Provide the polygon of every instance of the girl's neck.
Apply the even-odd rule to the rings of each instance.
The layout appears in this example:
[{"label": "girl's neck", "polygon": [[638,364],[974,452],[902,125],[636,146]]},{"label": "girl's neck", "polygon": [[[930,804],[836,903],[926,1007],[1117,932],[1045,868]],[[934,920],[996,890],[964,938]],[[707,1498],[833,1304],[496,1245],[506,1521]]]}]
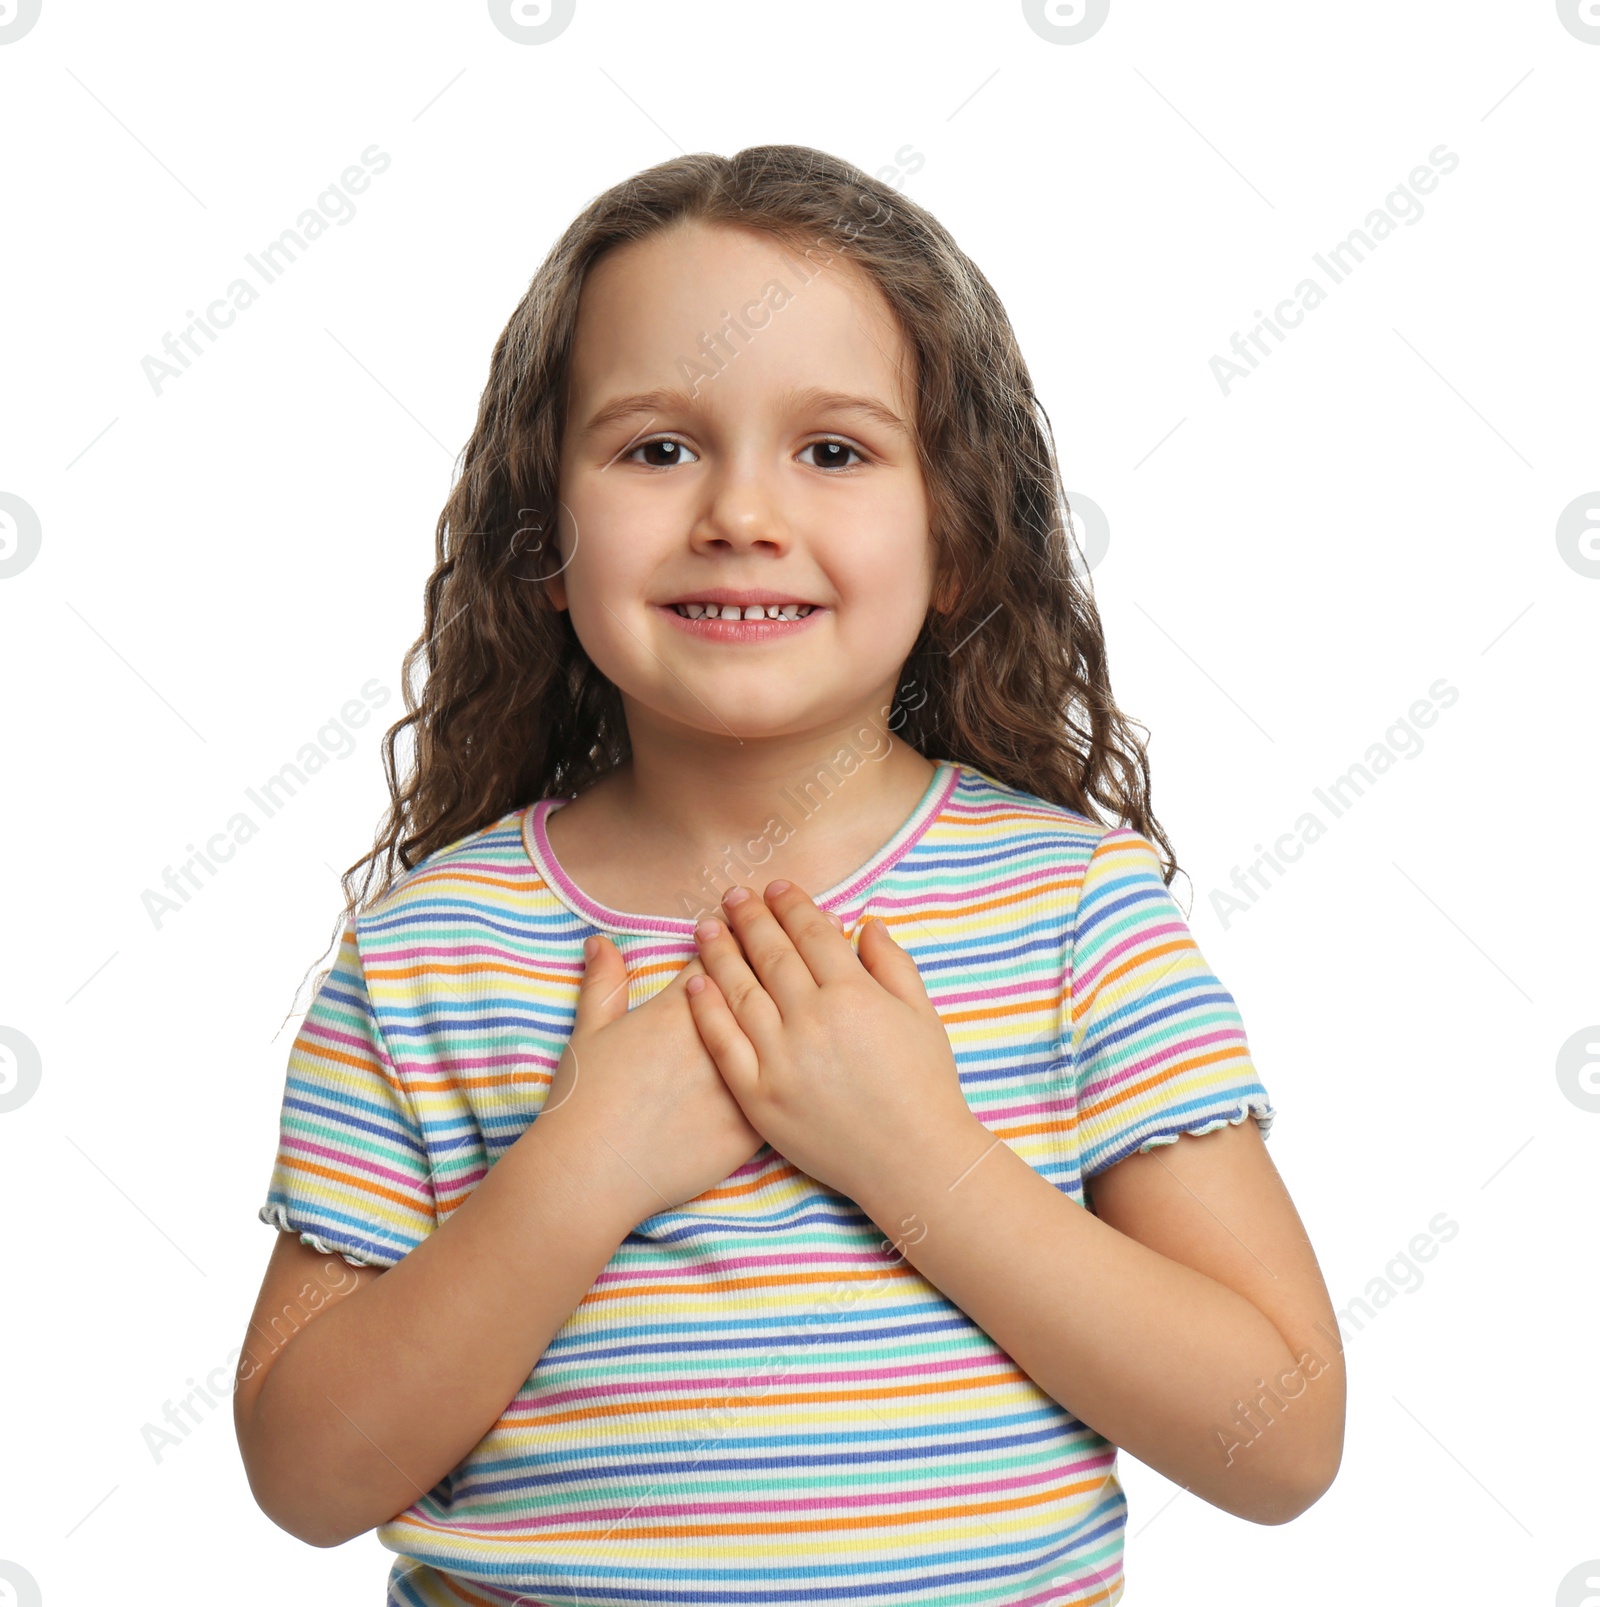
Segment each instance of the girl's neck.
[{"label": "girl's neck", "polygon": [[[563,872],[589,897],[610,908],[637,914],[689,918],[710,911],[720,893],[736,882],[760,892],[769,881],[784,877],[814,897],[841,881],[876,853],[912,815],[934,777],[936,766],[915,750],[879,731],[879,745],[868,752],[841,741],[809,765],[796,757],[739,759],[725,769],[698,757],[683,765],[638,756],[550,814],[545,822],[550,844]],[[686,889],[705,889],[706,910],[686,908]]]}]

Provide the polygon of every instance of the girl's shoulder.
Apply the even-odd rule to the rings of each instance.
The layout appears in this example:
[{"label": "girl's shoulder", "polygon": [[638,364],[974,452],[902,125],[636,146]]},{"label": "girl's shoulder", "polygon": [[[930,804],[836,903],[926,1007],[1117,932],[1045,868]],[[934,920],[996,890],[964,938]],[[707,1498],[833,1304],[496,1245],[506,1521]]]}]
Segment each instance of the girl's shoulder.
[{"label": "girl's shoulder", "polygon": [[523,831],[537,802],[514,807],[485,825],[432,851],[394,881],[385,893],[359,915],[358,926],[367,927],[439,900],[475,893],[505,893],[532,874]]},{"label": "girl's shoulder", "polygon": [[968,762],[958,764],[959,777],[946,813],[968,825],[980,825],[991,831],[1009,826],[1021,832],[1053,835],[1080,846],[1089,854],[1113,831],[1127,837],[1132,828],[1106,825],[1073,808],[1006,781]]}]

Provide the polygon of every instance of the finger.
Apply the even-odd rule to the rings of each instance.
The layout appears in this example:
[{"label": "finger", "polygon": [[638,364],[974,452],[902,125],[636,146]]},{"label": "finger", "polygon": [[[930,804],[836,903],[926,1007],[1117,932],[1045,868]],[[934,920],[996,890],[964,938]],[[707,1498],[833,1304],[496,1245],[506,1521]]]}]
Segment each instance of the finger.
[{"label": "finger", "polygon": [[571,1062],[573,1074],[568,1087],[553,1101],[547,1097],[540,1110],[541,1116],[551,1116],[577,1093],[582,1074],[582,1062],[577,1040],[580,1034],[590,1032],[625,1013],[627,1008],[628,973],[621,954],[604,934],[595,933],[585,940],[582,972],[572,1028],[561,1056]]},{"label": "finger", "polygon": [[759,1061],[754,1048],[737,1021],[715,981],[702,973],[693,988],[686,987],[692,1016],[701,1039],[728,1087],[738,1100],[741,1090],[753,1090],[758,1077]]},{"label": "finger", "polygon": [[907,1004],[931,1007],[931,1001],[913,957],[896,942],[882,918],[869,915],[858,932],[858,951],[860,960],[879,984]]},{"label": "finger", "polygon": [[818,986],[849,979],[859,972],[858,961],[850,943],[804,891],[793,883],[775,882],[768,885],[764,900],[772,919],[778,924],[804,962],[813,981]]},{"label": "finger", "polygon": [[726,922],[709,917],[697,923],[695,932],[698,954],[709,979],[715,982],[727,1007],[745,1035],[758,1051],[768,1042],[770,1033],[781,1024],[779,1009],[746,959],[739,942]]},{"label": "finger", "polygon": [[629,976],[621,954],[607,935],[594,933],[585,942],[583,966],[575,1015],[574,1030],[589,1031],[604,1025],[626,1013]]},{"label": "finger", "polygon": [[[786,931],[762,899],[747,888],[734,887],[723,900],[725,916],[745,960],[782,1017],[791,1017],[817,989],[817,981]],[[830,930],[835,942],[844,940]]]}]

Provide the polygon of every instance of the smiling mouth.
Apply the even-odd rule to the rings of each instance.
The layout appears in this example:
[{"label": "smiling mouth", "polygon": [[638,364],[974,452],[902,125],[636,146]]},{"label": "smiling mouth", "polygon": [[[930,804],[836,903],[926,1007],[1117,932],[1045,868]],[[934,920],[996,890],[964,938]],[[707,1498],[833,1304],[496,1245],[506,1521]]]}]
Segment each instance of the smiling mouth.
[{"label": "smiling mouth", "polygon": [[782,619],[791,621],[805,617],[811,613],[814,605],[795,604],[783,605],[749,605],[742,608],[736,605],[703,604],[691,602],[668,605],[680,617],[689,619],[726,620],[724,621]]}]

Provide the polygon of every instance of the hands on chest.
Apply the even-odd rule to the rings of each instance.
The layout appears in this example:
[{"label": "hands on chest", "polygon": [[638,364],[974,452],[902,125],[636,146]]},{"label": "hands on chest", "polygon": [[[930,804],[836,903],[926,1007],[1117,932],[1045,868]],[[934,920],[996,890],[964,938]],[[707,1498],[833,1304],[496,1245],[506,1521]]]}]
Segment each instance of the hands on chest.
[{"label": "hands on chest", "polygon": [[948,1036],[911,956],[895,942],[880,918],[868,918],[859,931],[859,953],[836,922],[793,883],[770,882],[763,896],[735,887],[722,902],[727,921],[705,920],[695,929],[702,975],[686,975],[684,988],[700,1038],[747,1121],[772,1147],[820,1182],[854,1198],[892,1169],[915,1166],[918,1154],[949,1131],[977,1123],[964,1098]]},{"label": "hands on chest", "polygon": [[962,1093],[950,1041],[910,955],[895,942],[880,919],[868,918],[854,947],[835,914],[820,910],[799,887],[775,881],[763,897],[735,888],[724,902],[725,921],[703,921],[695,934],[699,952],[650,1000],[629,1011],[627,966],[609,937],[591,937],[574,1025],[537,1118],[541,1140],[568,1148],[630,1226],[698,1197],[728,1178],[766,1144],[813,1178],[852,1199],[899,1170],[915,1170],[919,1156],[952,1132],[977,1123]]}]

